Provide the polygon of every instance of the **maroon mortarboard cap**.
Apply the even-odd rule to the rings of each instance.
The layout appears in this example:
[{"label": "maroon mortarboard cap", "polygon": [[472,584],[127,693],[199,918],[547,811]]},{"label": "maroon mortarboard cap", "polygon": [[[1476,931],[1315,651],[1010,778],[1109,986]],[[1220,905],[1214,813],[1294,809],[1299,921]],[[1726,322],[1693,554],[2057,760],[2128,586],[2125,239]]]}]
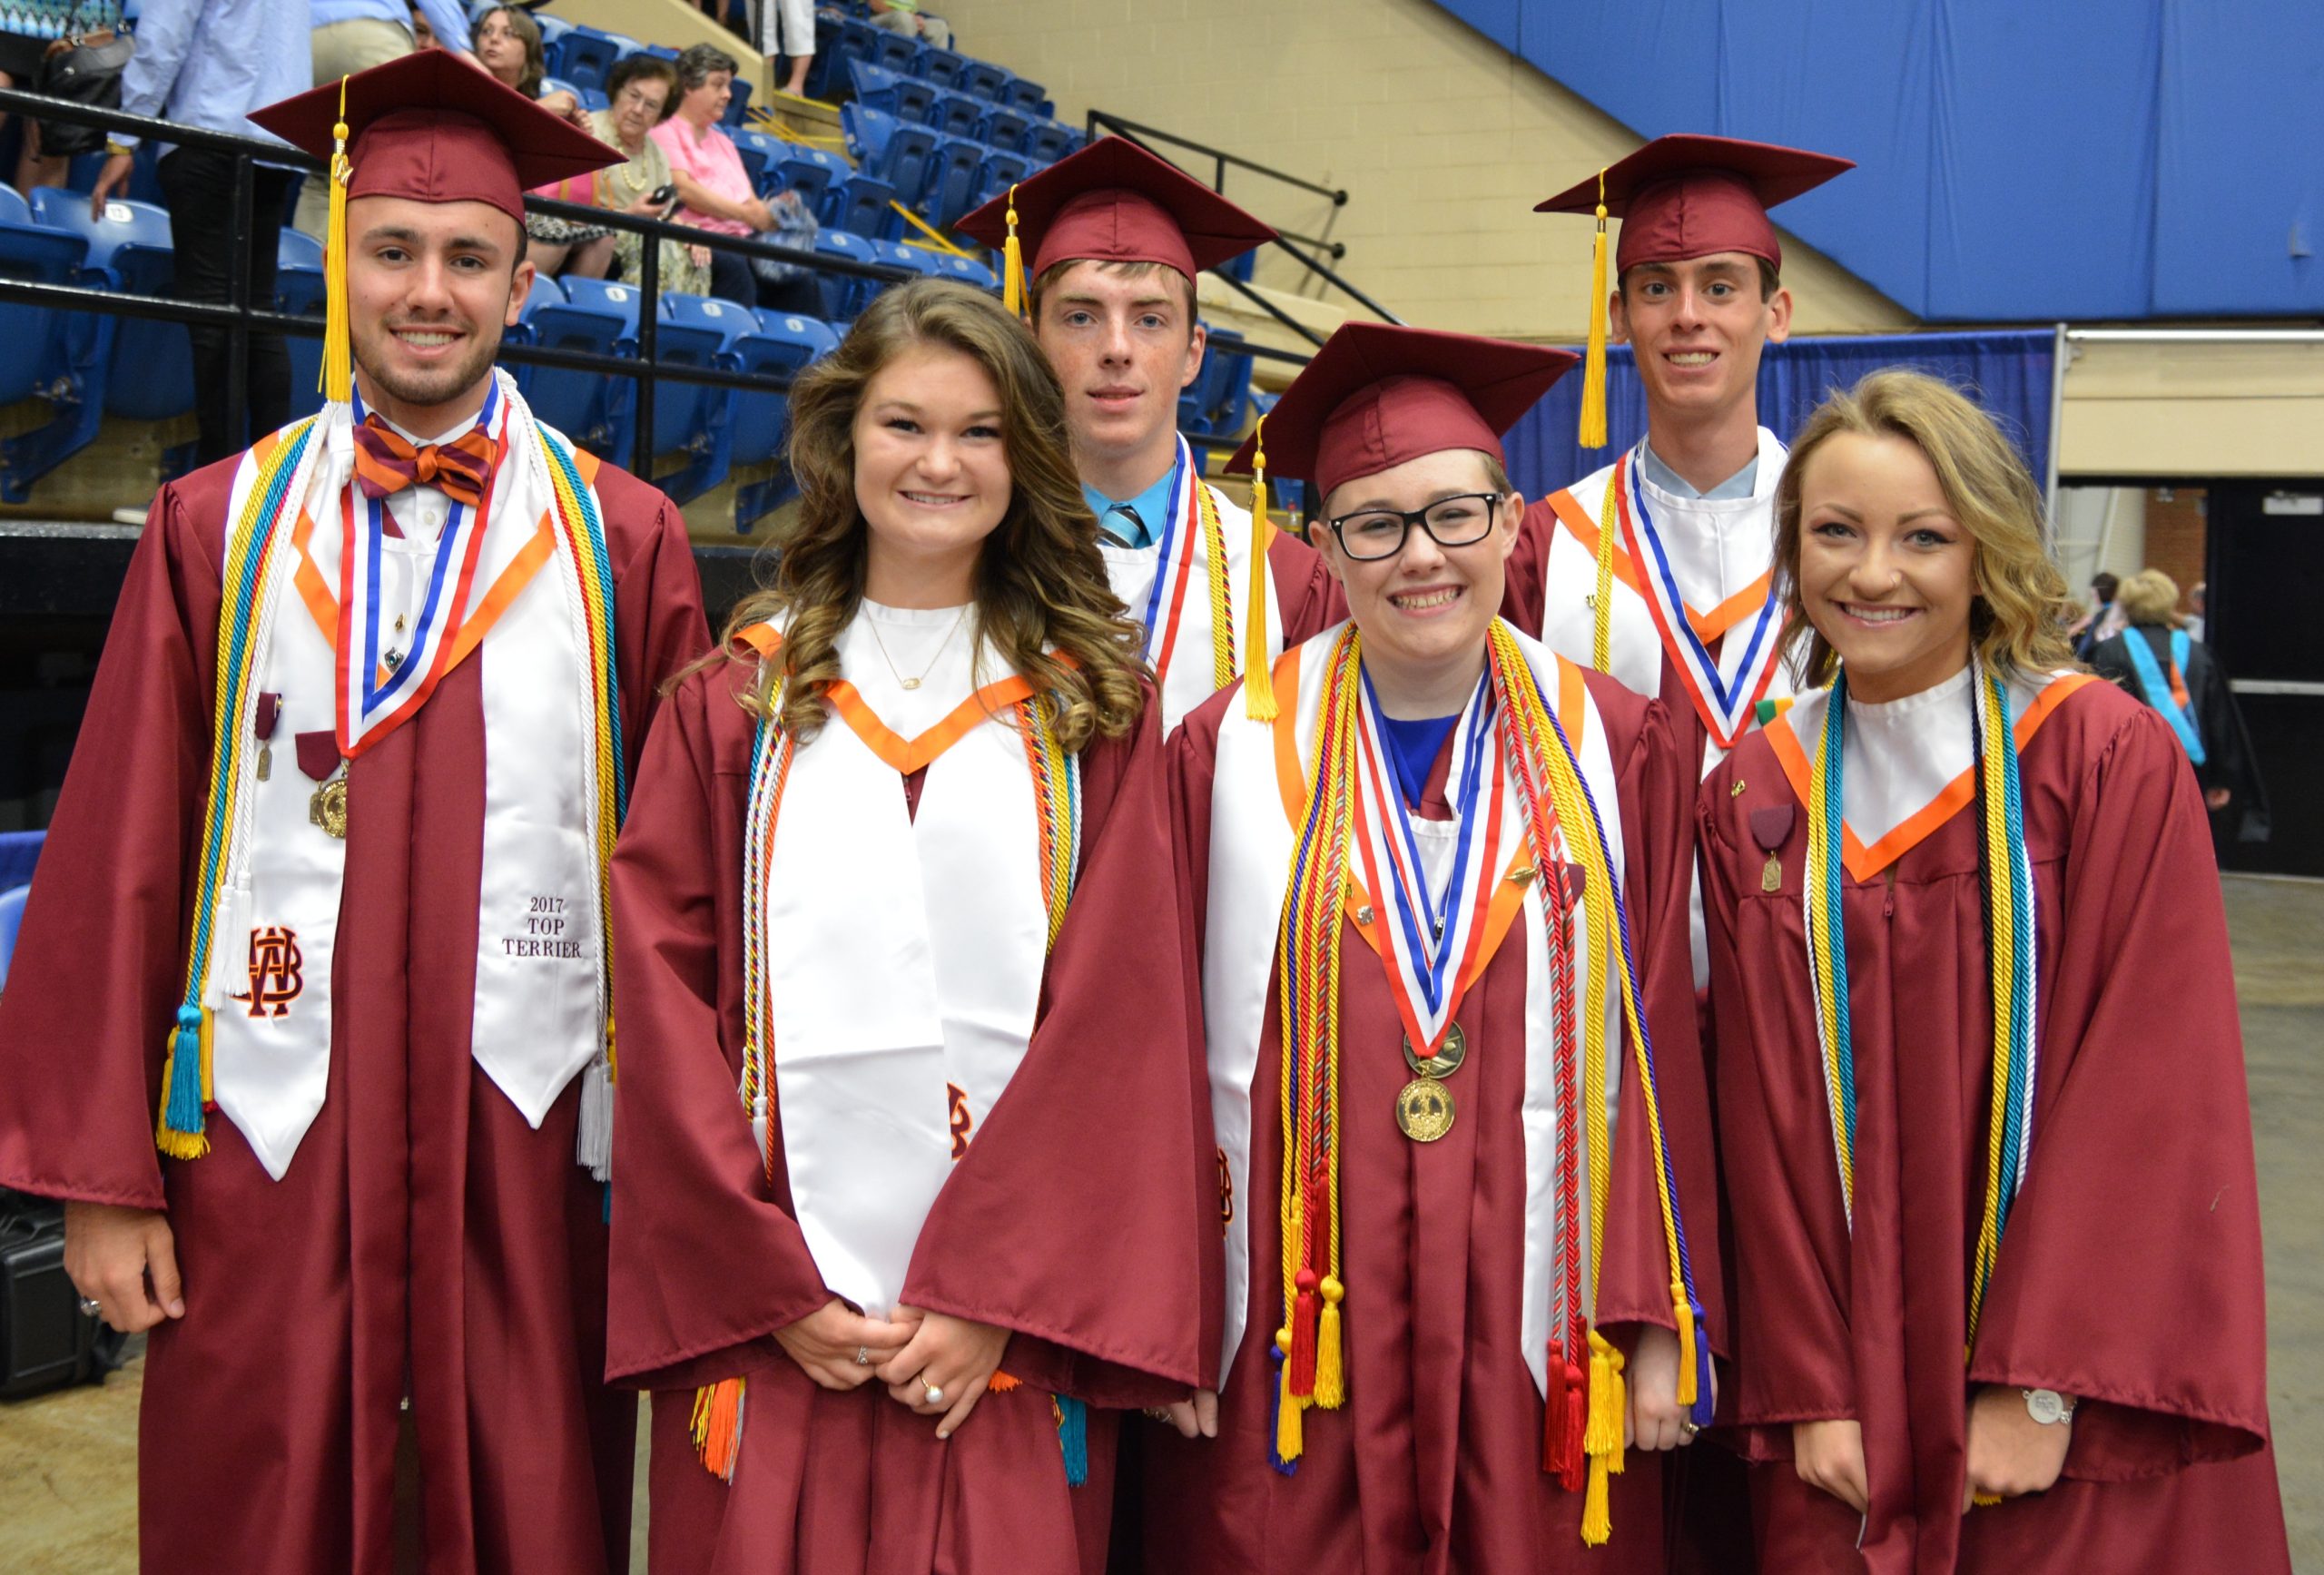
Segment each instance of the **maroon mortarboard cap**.
[{"label": "maroon mortarboard cap", "polygon": [[1183,172],[1122,136],[1106,136],[1023,181],[960,220],[958,230],[995,249],[1005,245],[1011,205],[1034,279],[1059,262],[1084,260],[1159,262],[1190,278],[1275,237],[1275,231]]},{"label": "maroon mortarboard cap", "polygon": [[389,195],[434,203],[470,201],[487,203],[523,221],[523,192],[622,162],[624,155],[448,52],[421,50],[251,113],[251,120],[286,141],[327,161],[332,156],[344,92],[344,120],[349,131],[350,199]]},{"label": "maroon mortarboard cap", "polygon": [[[1581,358],[1561,349],[1364,321],[1343,324],[1295,379],[1265,420],[1264,439],[1269,470],[1313,481],[1323,497],[1344,484],[1441,450],[1476,449],[1505,462],[1500,438]],[[1250,471],[1258,444],[1256,434],[1229,461],[1229,473]]]},{"label": "maroon mortarboard cap", "polygon": [[1728,251],[1761,258],[1780,268],[1782,250],[1767,211],[1855,167],[1854,161],[1771,144],[1708,135],[1677,134],[1658,138],[1596,174],[1538,205],[1535,212],[1594,214],[1602,192],[1609,215],[1623,220],[1616,252],[1616,274],[1640,264],[1677,261]]}]

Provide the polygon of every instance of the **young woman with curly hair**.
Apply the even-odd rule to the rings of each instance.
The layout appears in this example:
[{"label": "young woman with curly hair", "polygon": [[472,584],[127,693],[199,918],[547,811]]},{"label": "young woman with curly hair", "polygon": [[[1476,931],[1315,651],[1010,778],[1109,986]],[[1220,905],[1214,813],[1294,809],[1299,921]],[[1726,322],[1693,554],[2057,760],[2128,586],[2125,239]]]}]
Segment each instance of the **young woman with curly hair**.
[{"label": "young woman with curly hair", "polygon": [[2200,787],[2169,724],[2152,709],[2072,664],[2063,629],[2074,606],[2043,546],[2039,493],[2008,438],[1970,399],[1925,375],[1891,369],[1829,399],[1798,437],[1777,496],[1776,586],[1814,691],[1740,742],[1699,797],[1699,859],[1718,1039],[1714,1064],[1736,1270],[1737,1435],[1758,1468],[1762,1568],[1792,1571],[1902,1572],[2289,1570],[2267,1414],[2260,1254],[2250,1121],[2226,928]]},{"label": "young woman with curly hair", "polygon": [[793,465],[804,501],[766,589],[734,613],[724,649],[683,679],[647,750],[612,877],[622,968],[609,1364],[614,1378],[655,1392],[651,1554],[655,1570],[1077,1574],[1103,1568],[1118,1409],[1183,1399],[1196,1378],[1200,1292],[1217,1238],[1190,964],[1175,922],[1176,890],[1157,714],[1064,445],[1060,390],[1027,331],[995,302],[959,285],[928,281],[885,292],[793,390]]}]

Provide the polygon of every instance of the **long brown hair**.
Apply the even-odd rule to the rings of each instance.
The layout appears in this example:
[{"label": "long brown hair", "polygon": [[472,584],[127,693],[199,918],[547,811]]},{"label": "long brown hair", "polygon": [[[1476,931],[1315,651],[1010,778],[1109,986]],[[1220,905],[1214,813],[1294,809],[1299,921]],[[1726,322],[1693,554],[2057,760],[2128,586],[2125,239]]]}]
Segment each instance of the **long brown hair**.
[{"label": "long brown hair", "polygon": [[1837,669],[1837,655],[1806,615],[1799,581],[1803,478],[1813,453],[1836,434],[1904,438],[1929,460],[1953,517],[1968,531],[1974,548],[1969,637],[1980,662],[1999,674],[2033,674],[2076,666],[2063,630],[2081,611],[2043,546],[2042,497],[2015,447],[1986,411],[1948,383],[1909,369],[1889,368],[1866,375],[1851,389],[1833,391],[1808,419],[1791,448],[1776,496],[1775,585],[1787,618],[1781,638],[1787,654],[1807,645],[1804,677],[1816,684],[1827,684]]},{"label": "long brown hair", "polygon": [[[824,722],[826,691],[841,674],[836,643],[862,602],[869,529],[855,496],[854,421],[870,381],[889,362],[915,346],[938,345],[960,351],[980,364],[997,388],[1011,485],[1009,505],[979,556],[973,584],[977,629],[1034,688],[1059,700],[1058,737],[1076,752],[1092,736],[1119,737],[1133,726],[1141,709],[1142,633],[1111,590],[1098,544],[1098,527],[1080,488],[1067,443],[1061,388],[1028,330],[997,302],[957,281],[924,280],[887,290],[858,319],[836,351],[803,373],[791,389],[790,466],[803,494],[798,524],[783,540],[769,587],[739,605],[729,619],[724,644],[733,660],[755,661],[754,654],[735,651],[734,635],[749,625],[772,622],[783,627],[781,724],[803,743]],[[764,711],[774,674],[771,672],[750,698],[754,709]]]},{"label": "long brown hair", "polygon": [[526,10],[511,5],[500,5],[487,11],[477,19],[476,27],[480,29],[484,23],[496,15],[505,17],[507,26],[523,46],[525,62],[523,72],[515,89],[528,98],[539,98],[547,70],[544,43],[537,23]]}]

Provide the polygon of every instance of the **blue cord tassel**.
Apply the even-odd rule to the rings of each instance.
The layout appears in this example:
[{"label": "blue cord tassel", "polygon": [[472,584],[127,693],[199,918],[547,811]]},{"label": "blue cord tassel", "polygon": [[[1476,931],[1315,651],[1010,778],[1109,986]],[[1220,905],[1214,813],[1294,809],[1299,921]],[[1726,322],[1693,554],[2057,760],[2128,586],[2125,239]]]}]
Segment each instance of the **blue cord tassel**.
[{"label": "blue cord tassel", "polygon": [[1712,1424],[1715,1410],[1712,1373],[1712,1357],[1705,1330],[1703,1311],[1699,1304],[1690,1303],[1696,1333],[1697,1397],[1690,1410],[1689,1420],[1696,1427],[1707,1427]]},{"label": "blue cord tassel", "polygon": [[1068,1486],[1078,1488],[1085,1484],[1088,1475],[1088,1425],[1087,1406],[1083,1402],[1063,1394],[1055,1395],[1059,1414],[1058,1429]]},{"label": "blue cord tassel", "polygon": [[199,1141],[204,1130],[201,1052],[202,1008],[188,1003],[178,1008],[171,1045],[171,1073],[162,1123],[165,1132],[179,1135],[190,1141]]}]

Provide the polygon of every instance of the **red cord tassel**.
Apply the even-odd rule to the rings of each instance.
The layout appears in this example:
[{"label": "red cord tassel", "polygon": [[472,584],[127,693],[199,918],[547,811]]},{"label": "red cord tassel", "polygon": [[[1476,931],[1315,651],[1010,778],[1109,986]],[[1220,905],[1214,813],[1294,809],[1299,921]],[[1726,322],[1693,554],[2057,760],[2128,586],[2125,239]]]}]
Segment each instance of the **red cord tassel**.
[{"label": "red cord tassel", "polygon": [[1542,1463],[1543,1472],[1562,1477],[1567,1469],[1562,1445],[1566,1435],[1566,1413],[1572,1401],[1567,1386],[1567,1366],[1561,1343],[1552,1339],[1549,1344],[1545,1382],[1545,1408]]},{"label": "red cord tassel", "polygon": [[1567,1399],[1561,1420],[1563,1431],[1557,1446],[1557,1474],[1561,1486],[1567,1491],[1580,1491],[1586,1483],[1587,1457],[1584,1446],[1588,1404],[1588,1390],[1585,1367],[1579,1361],[1561,1356],[1562,1387]]},{"label": "red cord tassel", "polygon": [[1316,1328],[1320,1310],[1319,1278],[1312,1269],[1302,1269],[1295,1277],[1296,1293],[1293,1322],[1293,1344],[1288,1360],[1290,1393],[1306,1399],[1314,1394],[1316,1366]]}]

